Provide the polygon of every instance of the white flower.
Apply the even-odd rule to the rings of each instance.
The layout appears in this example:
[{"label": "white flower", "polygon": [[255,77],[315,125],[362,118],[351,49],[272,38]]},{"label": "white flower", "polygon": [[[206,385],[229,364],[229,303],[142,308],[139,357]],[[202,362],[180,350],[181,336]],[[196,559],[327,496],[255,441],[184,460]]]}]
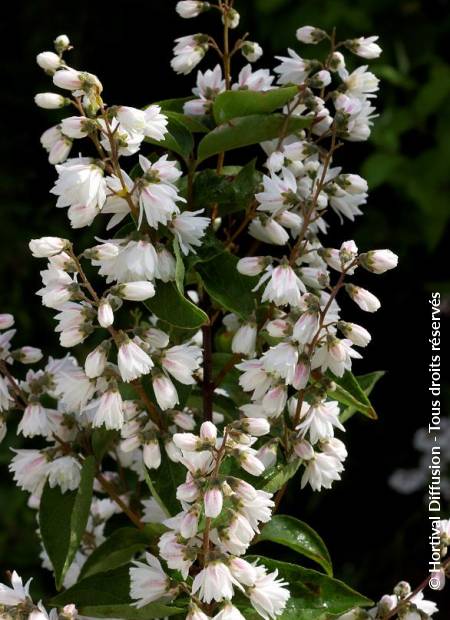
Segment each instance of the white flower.
[{"label": "white flower", "polygon": [[153,139],[158,141],[162,141],[167,131],[168,118],[162,113],[159,105],[151,105],[144,110],[140,110],[135,108],[124,106],[120,106],[117,110],[116,116],[121,126],[129,133],[136,133]]},{"label": "white flower", "polygon": [[229,560],[229,567],[231,572],[236,579],[243,585],[250,586],[254,584],[256,579],[257,575],[254,565],[251,564],[247,561],[242,558],[238,557],[234,557]]},{"label": "white flower", "polygon": [[[14,402],[9,392],[8,388],[8,384],[6,380],[0,375],[0,411],[6,411],[10,408],[10,404]],[[4,431],[5,433],[6,426],[2,417],[2,435]]]},{"label": "white flower", "polygon": [[154,364],[146,352],[133,341],[129,340],[119,347],[118,358],[118,364],[120,373],[123,381],[128,382],[135,380],[141,376],[149,373]]},{"label": "white flower", "polygon": [[323,373],[329,368],[336,376],[342,377],[346,369],[351,371],[352,358],[361,359],[361,355],[351,347],[352,341],[345,339],[340,340],[332,336],[328,336],[327,341],[315,350],[312,358],[311,365],[313,369],[320,367]]},{"label": "white flower", "polygon": [[316,28],[312,26],[304,26],[297,29],[296,34],[296,38],[301,42],[307,44],[316,44],[320,42],[327,35],[323,30]]},{"label": "white flower", "polygon": [[343,78],[346,89],[346,94],[351,97],[363,98],[368,97],[374,97],[374,93],[378,90],[379,79],[371,72],[367,71],[367,64],[359,67],[349,74],[345,69],[341,71],[341,77]]},{"label": "white flower", "polygon": [[161,507],[153,497],[149,497],[151,498],[142,500],[142,504],[144,509],[142,519],[144,523],[161,523],[168,515],[163,511]]},{"label": "white flower", "polygon": [[295,177],[289,169],[283,168],[281,177],[272,173],[270,177],[264,174],[263,181],[264,191],[256,194],[255,197],[260,204],[258,210],[269,212],[273,215],[277,215],[281,211],[298,200],[296,196],[297,188],[297,183]]},{"label": "white flower", "polygon": [[176,380],[185,385],[190,385],[195,383],[193,375],[200,365],[201,351],[198,346],[182,344],[184,345],[177,345],[165,350],[161,359],[161,364],[165,370],[171,374]]},{"label": "white flower", "polygon": [[43,281],[44,287],[37,292],[36,294],[42,297],[42,301],[43,305],[54,309],[58,309],[69,301],[72,295],[72,286],[75,282],[70,275],[64,271],[50,266],[49,269],[41,272],[41,276]]},{"label": "white flower", "polygon": [[110,153],[113,148],[117,148],[118,156],[129,156],[134,154],[140,150],[141,143],[144,138],[144,134],[125,130],[123,126],[119,123],[118,119],[114,118],[110,121],[107,122],[102,118],[97,121],[101,128],[102,132],[101,144],[106,151]]},{"label": "white flower", "polygon": [[309,433],[309,439],[311,444],[315,444],[317,441],[331,439],[334,435],[333,426],[341,430],[345,431],[344,427],[339,420],[339,415],[340,411],[337,401],[330,401],[316,404],[310,407],[303,420],[296,428],[303,436]]},{"label": "white flower", "polygon": [[345,336],[347,338],[355,345],[364,347],[368,345],[371,340],[371,336],[369,332],[363,327],[357,324],[353,323],[349,323],[340,321],[338,324],[339,328]]},{"label": "white flower", "polygon": [[251,448],[247,448],[244,450],[239,450],[239,463],[242,468],[249,473],[253,475],[258,476],[264,472],[265,468],[264,464],[256,457],[256,451]]},{"label": "white flower", "polygon": [[268,421],[264,418],[242,418],[240,421],[241,426],[245,432],[255,437],[260,437],[269,433],[270,431],[270,425]]},{"label": "white flower", "polygon": [[40,141],[42,145],[49,154],[49,163],[53,165],[60,164],[66,160],[72,147],[72,140],[68,139],[61,131],[59,126],[48,128],[41,136]]},{"label": "white flower", "polygon": [[169,377],[161,373],[153,377],[152,385],[158,405],[164,411],[168,409],[173,409],[179,401],[177,391]]},{"label": "white flower", "polygon": [[140,608],[162,597],[169,591],[170,583],[168,576],[164,572],[158,559],[150,553],[145,554],[146,563],[135,561],[133,562],[134,566],[130,568],[130,597],[136,601],[133,605]]},{"label": "white flower", "polygon": [[237,608],[233,606],[230,602],[227,602],[215,616],[214,614],[213,620],[245,620],[245,618]]},{"label": "white flower", "polygon": [[81,464],[72,456],[67,455],[55,459],[48,464],[48,482],[51,487],[59,486],[63,494],[68,490],[74,490],[78,488],[80,481]]},{"label": "white flower", "polygon": [[202,12],[209,8],[209,3],[201,1],[189,0],[180,0],[176,5],[176,10],[179,15],[183,18],[187,19],[196,17]]},{"label": "white flower", "polygon": [[0,314],[0,330],[4,330],[9,328],[13,326],[14,324],[14,316],[11,314],[7,313],[4,313]]},{"label": "white flower", "polygon": [[294,340],[302,344],[310,343],[318,332],[320,322],[318,313],[308,311],[303,313],[294,325],[293,336]]},{"label": "white flower", "polygon": [[299,307],[302,293],[306,292],[306,288],[290,266],[287,264],[282,264],[272,269],[270,266],[256,287],[258,287],[269,278],[269,281],[262,295],[262,302],[268,301],[272,301],[278,306],[282,306],[288,304],[294,307]]},{"label": "white flower", "polygon": [[244,323],[235,333],[231,344],[232,352],[247,355],[253,355],[256,349],[257,327],[255,323],[251,322],[252,323]]},{"label": "white flower", "polygon": [[185,202],[185,199],[179,196],[178,191],[173,183],[180,177],[182,173],[176,166],[176,162],[167,160],[167,155],[163,156],[153,164],[140,154],[139,159],[140,165],[144,172],[144,177],[140,180],[139,197],[139,205],[140,209],[139,224],[140,228],[144,214],[149,225],[156,229],[160,223],[166,225],[171,219],[173,215],[179,213],[179,209],[176,204],[178,202]]},{"label": "white flower", "polygon": [[11,576],[11,587],[1,584],[0,585],[0,604],[9,607],[14,607],[30,601],[29,587],[32,580],[31,579],[24,585],[21,577],[14,570]]},{"label": "white flower", "polygon": [[154,286],[151,282],[145,281],[135,281],[122,284],[118,287],[117,292],[119,296],[127,300],[136,301],[143,301],[154,296],[155,294],[155,290]]},{"label": "white flower", "polygon": [[257,400],[263,397],[272,384],[271,378],[265,370],[261,360],[249,360],[236,365],[236,367],[243,372],[239,379],[239,383],[244,391],[253,391],[252,398],[253,400]]},{"label": "white flower", "polygon": [[379,37],[377,36],[373,36],[369,37],[359,37],[359,38],[346,41],[345,44],[348,49],[354,53],[359,56],[367,59],[371,59],[378,58],[382,51],[381,47],[376,43]]},{"label": "white flower", "polygon": [[20,421],[17,432],[23,434],[24,437],[33,437],[37,435],[45,437],[49,437],[55,428],[52,422],[51,414],[55,412],[45,408],[41,403],[36,402],[28,404]]},{"label": "white flower", "polygon": [[43,355],[42,351],[37,348],[29,346],[24,346],[14,352],[15,358],[19,360],[23,364],[33,364],[42,359]]},{"label": "white flower", "polygon": [[197,215],[203,213],[203,209],[195,211],[185,211],[173,218],[170,224],[170,226],[176,237],[179,243],[182,252],[185,256],[190,252],[195,252],[195,247],[201,246],[201,240],[210,222],[209,218]]},{"label": "white flower", "polygon": [[280,342],[280,343],[268,349],[263,355],[262,360],[264,369],[269,373],[274,373],[286,380],[286,384],[291,384],[293,379],[298,359],[298,351],[296,346],[290,342]]},{"label": "white flower", "polygon": [[374,250],[360,256],[361,264],[370,271],[377,274],[381,274],[396,267],[398,263],[398,256],[388,249],[382,250]]},{"label": "white flower", "polygon": [[47,92],[48,93],[40,93],[35,96],[34,100],[37,106],[46,109],[57,109],[69,104],[69,100],[59,94]]},{"label": "white flower", "polygon": [[248,231],[251,236],[263,242],[276,245],[285,245],[289,239],[289,235],[279,223],[275,219],[270,218],[263,220],[259,218],[254,218],[250,224]]},{"label": "white flower", "polygon": [[46,478],[48,470],[48,461],[45,455],[38,450],[30,449],[23,449],[21,450],[13,450],[15,455],[9,465],[9,469],[14,475],[14,479],[19,487],[33,494],[38,494],[42,488]]},{"label": "white flower", "polygon": [[282,613],[290,596],[289,590],[287,588],[287,583],[281,579],[277,579],[278,575],[278,570],[268,574],[263,566],[256,566],[257,576],[255,583],[249,590],[250,600],[253,606],[256,610],[265,620],[274,619]]},{"label": "white flower", "polygon": [[[435,602],[424,599],[423,591],[421,591],[412,597],[411,597],[410,601],[416,608],[422,612],[427,616],[431,616],[433,614],[438,612],[437,606]],[[407,613],[404,620],[410,620]]]},{"label": "white flower", "polygon": [[263,50],[261,46],[256,42],[248,41],[247,40],[242,44],[241,51],[244,57],[251,63],[255,62],[260,59],[263,54]]},{"label": "white flower", "polygon": [[340,462],[335,456],[324,453],[318,453],[316,452],[313,458],[307,462],[301,481],[301,488],[304,488],[308,482],[314,491],[320,491],[321,488],[331,488],[332,482],[340,479],[340,472],[343,468]]},{"label": "white flower", "polygon": [[195,576],[192,587],[192,593],[195,594],[198,592],[199,599],[208,604],[214,600],[219,602],[223,600],[229,600],[233,598],[234,590],[233,585],[240,587],[239,584],[232,575],[228,567],[222,562],[218,560],[209,563]]},{"label": "white flower", "polygon": [[347,292],[354,302],[363,310],[369,312],[375,312],[380,308],[381,304],[377,297],[365,289],[348,283],[345,287]]},{"label": "white flower", "polygon": [[243,67],[238,76],[238,82],[232,85],[232,90],[238,90],[265,91],[269,90],[273,88],[272,83],[274,78],[268,69],[260,69],[253,72],[251,64],[248,64]]},{"label": "white flower", "polygon": [[178,38],[175,40],[176,44],[174,48],[174,57],[171,62],[171,66],[176,73],[188,75],[202,59],[204,56],[208,48],[207,37],[201,34],[197,34]]},{"label": "white flower", "polygon": [[59,371],[55,371],[54,380],[56,384],[55,393],[59,395],[68,411],[73,412],[78,411],[84,407],[94,394],[95,390],[95,383],[88,378],[80,367],[73,363],[64,367]]},{"label": "white flower", "polygon": [[275,56],[277,59],[281,61],[281,64],[275,67],[274,71],[279,74],[278,82],[283,85],[292,83],[300,85],[305,81],[310,69],[309,63],[303,59],[292,49],[288,49],[288,57]]},{"label": "white flower", "polygon": [[187,616],[186,615],[186,620],[210,620],[210,617],[205,614],[194,602],[190,602],[189,612]]},{"label": "white flower", "polygon": [[96,408],[92,423],[93,427],[100,427],[104,425],[106,429],[114,429],[119,430],[122,428],[124,420],[123,409],[123,402],[120,393],[117,389],[109,389],[101,395],[101,397],[89,405],[87,409]]},{"label": "white flower", "polygon": [[59,177],[54,186],[50,191],[54,194],[58,196],[57,207],[66,207],[80,205],[101,209],[106,199],[106,184],[103,169],[90,158],[79,157],[67,160],[64,164],[58,165],[56,167]]},{"label": "white flower", "polygon": [[64,250],[69,243],[66,239],[55,237],[42,237],[38,239],[32,239],[29,243],[29,247],[34,257],[41,258],[47,258],[58,254]]},{"label": "white flower", "polygon": [[225,81],[223,78],[221,65],[217,64],[213,70],[209,69],[204,72],[198,71],[196,86],[192,91],[198,98],[188,101],[184,105],[184,113],[190,115],[203,115],[207,113],[212,102],[217,95],[225,90]]},{"label": "white flower", "polygon": [[204,499],[205,516],[208,517],[215,518],[221,513],[223,504],[223,496],[220,488],[216,488],[209,489],[205,492]]}]

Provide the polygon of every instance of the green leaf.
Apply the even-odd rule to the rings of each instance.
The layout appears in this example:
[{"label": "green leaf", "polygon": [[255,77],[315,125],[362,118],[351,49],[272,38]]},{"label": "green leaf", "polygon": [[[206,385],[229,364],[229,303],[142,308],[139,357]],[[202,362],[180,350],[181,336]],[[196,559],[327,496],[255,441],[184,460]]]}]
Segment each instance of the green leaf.
[{"label": "green leaf", "polygon": [[158,619],[179,614],[185,614],[187,610],[180,607],[172,606],[157,602],[153,602],[139,609],[133,606],[127,605],[114,605],[90,606],[83,607],[80,611],[85,616],[97,618],[119,618],[125,620],[145,620]]},{"label": "green leaf", "polygon": [[199,120],[195,116],[190,116],[174,111],[164,111],[165,115],[170,119],[174,120],[181,124],[192,133],[207,133],[210,129]]},{"label": "green leaf", "polygon": [[183,295],[184,291],[184,287],[185,269],[183,258],[180,249],[178,239],[174,236],[173,243],[173,247],[176,260],[175,275],[175,283],[180,294]]},{"label": "green leaf", "polygon": [[155,105],[159,105],[164,113],[169,111],[174,112],[183,113],[184,108],[184,104],[195,98],[192,96],[187,97],[166,99],[156,102]]},{"label": "green leaf", "polygon": [[221,307],[237,314],[246,319],[253,313],[255,305],[255,299],[252,290],[257,282],[257,278],[245,276],[241,274],[237,271],[237,267],[238,258],[227,252],[223,253],[206,262],[197,264],[195,268],[202,280],[203,284],[211,298],[215,300]]},{"label": "green leaf", "polygon": [[94,574],[108,571],[119,567],[129,562],[137,552],[141,551],[157,541],[160,535],[166,531],[165,527],[159,524],[147,524],[144,529],[140,530],[132,527],[125,527],[115,530],[100,546],[95,549],[84,564],[80,574],[79,579],[83,579]]},{"label": "green leaf", "polygon": [[214,101],[213,106],[213,112],[216,122],[219,124],[223,123],[230,119],[244,116],[270,113],[283,106],[294,97],[298,92],[298,87],[292,86],[290,87],[284,87],[262,92],[246,90],[228,91],[219,94]]},{"label": "green leaf", "polygon": [[60,590],[64,577],[74,558],[85,530],[91,505],[95,467],[95,458],[91,456],[86,458],[82,466],[80,483],[77,490],[62,493],[59,487],[51,488],[47,481],[42,494],[39,516],[39,524],[43,543],[54,570],[56,587]]},{"label": "green leaf", "polygon": [[176,153],[186,160],[188,159],[194,148],[194,141],[191,132],[180,121],[173,117],[170,118],[167,126],[168,132],[161,141],[156,140],[152,138],[146,137],[144,141],[161,147],[167,149]]},{"label": "green leaf", "polygon": [[[371,419],[377,419],[377,415],[367,395],[364,390],[358,382],[357,378],[350,372],[346,371],[342,377],[338,377],[332,376],[333,380],[336,385],[336,389],[328,393],[329,397],[345,405],[353,407],[367,417]],[[376,380],[380,379],[379,375]]]},{"label": "green leaf", "polygon": [[181,294],[173,282],[158,282],[155,296],[143,303],[160,319],[177,327],[188,329],[197,329],[209,321],[208,317],[205,312]]},{"label": "green leaf", "polygon": [[285,515],[274,515],[271,521],[265,524],[260,533],[254,542],[257,543],[264,541],[269,541],[283,545],[313,560],[323,567],[327,574],[332,576],[333,572],[331,560],[329,553],[321,537],[307,524],[293,517]]},{"label": "green leaf", "polygon": [[225,390],[232,400],[234,410],[236,409],[235,405],[240,405],[248,402],[248,398],[247,398],[239,384],[240,372],[236,369],[235,364],[239,363],[240,358],[234,354],[229,353],[215,352],[212,356],[212,365],[214,380],[218,376],[225,366],[233,362],[234,363],[233,367],[229,369],[224,378],[220,384],[220,388]]},{"label": "green leaf", "polygon": [[[357,607],[365,607],[373,605],[372,601],[357,592],[341,581],[330,577],[316,571],[299,566],[262,557],[252,556],[247,560],[252,561],[259,560],[271,571],[277,569],[280,577],[288,582],[291,596],[283,613],[278,620],[329,620],[337,617]],[[246,608],[244,615],[247,620],[255,620],[260,617],[253,610]]]},{"label": "green leaf", "polygon": [[295,475],[301,464],[301,460],[299,459],[284,465],[280,464],[277,465],[263,474],[262,478],[263,482],[263,486],[261,487],[265,492],[274,493],[280,489]]},{"label": "green leaf", "polygon": [[[214,129],[201,140],[198,150],[198,162],[223,152],[277,138],[283,130],[286,123],[286,117],[280,113],[270,115],[254,115],[236,118]],[[287,122],[286,130],[289,135],[311,125],[311,119],[303,118],[292,118]]]},{"label": "green leaf", "polygon": [[163,509],[168,512],[171,517],[181,511],[181,506],[176,497],[176,492],[179,485],[185,482],[185,474],[182,467],[177,464],[172,462],[168,457],[164,449],[161,452],[161,466],[156,470],[147,470],[146,476],[150,482],[147,482],[152,494]]},{"label": "green leaf", "polygon": [[[384,376],[385,372],[383,371],[375,371],[370,373],[356,377],[357,382],[367,397],[369,396],[378,380]],[[357,407],[349,406],[341,413],[340,418],[341,422],[344,422],[349,419],[352,415],[358,411]]]},{"label": "green leaf", "polygon": [[226,173],[218,174],[215,170],[209,169],[201,171],[196,175],[194,183],[194,195],[193,199],[194,203],[198,209],[210,207],[213,204],[217,204],[220,215],[230,214],[247,208],[254,199],[255,192],[257,191],[261,176],[255,168],[256,159],[252,161],[234,173]]}]

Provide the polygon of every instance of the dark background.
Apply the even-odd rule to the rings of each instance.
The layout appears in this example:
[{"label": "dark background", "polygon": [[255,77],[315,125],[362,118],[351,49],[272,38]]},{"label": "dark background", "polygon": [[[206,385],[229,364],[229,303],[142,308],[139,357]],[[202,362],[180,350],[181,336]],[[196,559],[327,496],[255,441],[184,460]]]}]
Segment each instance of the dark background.
[{"label": "dark background", "polygon": [[[335,242],[354,237],[361,249],[389,247],[400,256],[399,268],[381,277],[368,275],[359,281],[380,296],[384,304],[375,316],[367,316],[352,307],[351,319],[365,324],[375,337],[363,360],[353,366],[358,374],[376,369],[386,369],[387,375],[378,385],[372,398],[380,417],[378,423],[354,416],[345,438],[350,455],[342,481],[319,495],[291,487],[283,508],[316,527],[328,544],[338,576],[375,599],[391,589],[400,578],[416,584],[428,573],[428,520],[421,492],[405,497],[389,489],[386,478],[398,467],[413,466],[418,458],[410,443],[415,429],[428,423],[429,295],[432,290],[442,291],[446,315],[442,328],[448,334],[450,299],[449,254],[450,68],[447,58],[450,23],[448,1],[388,0],[247,0],[236,4],[242,15],[242,28],[263,45],[266,54],[257,66],[274,66],[270,55],[284,53],[287,46],[296,47],[295,28],[309,23],[326,29],[337,26],[338,39],[379,33],[384,55],[371,66],[383,80],[378,123],[369,144],[353,144],[347,150],[346,171],[362,173],[369,181],[372,195],[361,219],[334,230]],[[55,114],[34,107],[34,93],[52,89],[48,79],[35,64],[35,54],[49,48],[56,34],[67,33],[75,46],[67,62],[99,75],[105,87],[105,102],[141,106],[160,99],[188,95],[196,76],[176,77],[169,66],[173,38],[184,34],[215,30],[209,14],[190,21],[178,19],[170,1],[139,2],[132,0],[114,7],[103,3],[75,3],[29,0],[14,4],[14,13],[1,23],[3,101],[0,174],[2,218],[0,228],[1,311],[15,313],[19,332],[14,344],[33,344],[58,353],[51,313],[42,308],[34,293],[39,286],[39,264],[31,259],[27,246],[28,238],[58,233],[68,228],[65,212],[55,209],[48,193],[55,176],[38,141],[43,130],[55,123]],[[2,570],[15,568],[27,578],[39,574],[34,514],[25,508],[25,495],[14,488],[5,464],[10,457],[4,442],[1,450],[0,509],[0,557]],[[37,595],[48,590],[49,582],[37,576],[34,590]],[[448,607],[440,594],[441,618],[448,618]],[[201,65],[202,70],[216,63],[211,54]],[[448,402],[448,385],[442,399]],[[450,515],[445,505],[441,517]],[[444,380],[449,367],[443,367]]]}]

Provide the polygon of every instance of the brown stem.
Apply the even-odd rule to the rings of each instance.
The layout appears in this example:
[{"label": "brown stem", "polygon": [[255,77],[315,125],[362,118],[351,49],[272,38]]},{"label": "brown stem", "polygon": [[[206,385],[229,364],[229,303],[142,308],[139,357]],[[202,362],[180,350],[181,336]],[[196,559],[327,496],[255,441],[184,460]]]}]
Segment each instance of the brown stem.
[{"label": "brown stem", "polygon": [[116,502],[121,509],[128,517],[139,529],[143,529],[145,526],[138,515],[131,510],[123,501],[117,494],[113,486],[106,479],[101,473],[97,473],[96,477],[105,491],[106,491],[112,500]]},{"label": "brown stem", "polygon": [[211,324],[209,323],[202,327],[203,343],[203,416],[205,421],[212,421],[214,384],[212,374],[212,333]]},{"label": "brown stem", "polygon": [[233,369],[237,362],[241,360],[242,354],[234,354],[229,360],[223,367],[214,379],[212,384],[213,390],[220,385],[228,373]]},{"label": "brown stem", "polygon": [[0,372],[4,374],[10,384],[11,388],[14,393],[14,399],[16,403],[17,408],[24,410],[28,403],[27,397],[24,391],[22,390],[17,382],[10,372],[5,361],[0,359]]}]

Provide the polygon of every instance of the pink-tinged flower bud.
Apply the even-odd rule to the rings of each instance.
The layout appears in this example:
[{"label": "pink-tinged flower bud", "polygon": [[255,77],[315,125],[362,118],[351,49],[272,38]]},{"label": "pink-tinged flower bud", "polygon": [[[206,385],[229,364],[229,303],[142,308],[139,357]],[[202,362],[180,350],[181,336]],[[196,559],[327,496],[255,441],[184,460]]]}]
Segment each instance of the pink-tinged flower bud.
[{"label": "pink-tinged flower bud", "polygon": [[231,572],[233,576],[242,584],[249,586],[253,586],[257,578],[257,572],[254,566],[247,561],[242,558],[238,557],[233,557],[230,561],[228,565]]},{"label": "pink-tinged flower bud", "polygon": [[191,433],[175,433],[173,436],[173,441],[176,447],[183,451],[193,452],[196,451],[199,444],[199,438],[195,435]]},{"label": "pink-tinged flower bud", "polygon": [[258,459],[262,462],[266,470],[272,467],[276,464],[277,460],[277,443],[273,441],[269,441],[261,447],[258,451],[256,455]]},{"label": "pink-tinged flower bud", "polygon": [[73,116],[63,119],[61,122],[61,130],[64,135],[70,138],[76,139],[80,139],[88,135],[89,131],[89,125],[90,121],[86,117],[82,116]]},{"label": "pink-tinged flower bud", "polygon": [[304,26],[297,29],[296,34],[297,40],[303,43],[308,44],[316,44],[323,40],[327,36],[325,31],[315,27],[311,26]]},{"label": "pink-tinged flower bud", "polygon": [[176,496],[179,501],[190,502],[194,502],[200,495],[198,487],[194,480],[190,480],[178,486]]},{"label": "pink-tinged flower bud", "polygon": [[263,418],[243,418],[240,422],[242,427],[244,431],[256,437],[262,436],[270,432],[270,425],[267,419]]},{"label": "pink-tinged flower bud", "polygon": [[377,274],[381,274],[396,267],[398,263],[398,256],[389,249],[380,250],[370,251],[364,254],[360,255],[360,261],[363,267],[372,272]]},{"label": "pink-tinged flower bud", "polygon": [[98,321],[102,328],[107,328],[113,324],[114,320],[114,314],[111,306],[109,301],[102,299],[98,308]]},{"label": "pink-tinged flower bud", "polygon": [[221,513],[223,504],[223,496],[221,490],[218,488],[213,488],[206,491],[204,495],[204,503],[205,515],[206,517],[215,518]]},{"label": "pink-tinged flower bud", "polygon": [[371,340],[371,336],[369,332],[363,327],[357,324],[340,321],[338,323],[338,327],[345,336],[347,338],[352,341],[355,345],[364,347],[368,345]]},{"label": "pink-tinged flower bud", "polygon": [[302,344],[311,343],[319,328],[319,315],[314,312],[304,312],[295,324],[293,332],[293,338],[298,342]]},{"label": "pink-tinged flower bud", "polygon": [[37,55],[36,60],[38,65],[47,72],[51,74],[55,72],[61,65],[61,59],[58,55],[53,52],[49,51],[45,51]]},{"label": "pink-tinged flower bud", "polygon": [[186,512],[181,519],[180,524],[180,533],[183,538],[188,539],[192,538],[197,534],[198,528],[199,513],[198,513],[198,508],[194,507]]},{"label": "pink-tinged flower bud", "polygon": [[314,450],[309,442],[305,440],[301,440],[294,444],[294,451],[298,457],[304,460],[311,460],[314,456]]},{"label": "pink-tinged flower bud", "polygon": [[168,457],[172,462],[176,463],[180,462],[181,457],[182,459],[182,454],[180,450],[178,448],[173,441],[169,440],[169,441],[165,442],[164,446]]},{"label": "pink-tinged flower bud", "polygon": [[83,342],[88,334],[83,328],[75,327],[74,328],[65,330],[61,333],[59,339],[61,346],[68,348],[73,347]]},{"label": "pink-tinged flower bud", "polygon": [[249,452],[243,452],[240,457],[240,464],[243,469],[249,473],[256,476],[260,475],[264,472],[265,468],[264,464],[255,456]]},{"label": "pink-tinged flower bud", "polygon": [[48,93],[40,93],[35,96],[34,100],[37,106],[46,109],[56,109],[61,108],[69,104],[71,102],[64,97],[56,93],[46,92]]},{"label": "pink-tinged flower bud", "polygon": [[107,359],[107,355],[104,346],[99,346],[87,355],[85,362],[85,372],[88,377],[92,379],[98,377],[102,375],[106,365]]},{"label": "pink-tinged flower bud", "polygon": [[309,379],[310,373],[310,368],[309,364],[304,361],[300,360],[296,366],[292,383],[292,386],[297,390],[303,389],[307,384]]},{"label": "pink-tinged flower bud", "polygon": [[156,439],[148,442],[143,445],[143,458],[145,466],[149,469],[156,469],[160,467],[161,461],[161,456],[160,447],[158,442]]},{"label": "pink-tinged flower bud", "polygon": [[200,430],[200,438],[204,441],[214,444],[216,440],[217,436],[217,429],[215,425],[210,421],[206,421],[201,425]]},{"label": "pink-tinged flower bud", "polygon": [[42,351],[38,348],[30,346],[24,346],[14,352],[14,358],[24,364],[32,364],[37,362],[41,360],[43,356]]},{"label": "pink-tinged flower bud", "polygon": [[152,384],[156,399],[159,406],[163,411],[174,408],[179,401],[177,391],[174,385],[168,376],[162,374],[158,374],[153,377]]},{"label": "pink-tinged flower bud", "polygon": [[347,292],[354,302],[363,310],[369,312],[375,312],[380,308],[381,304],[377,297],[365,289],[351,284],[347,284],[345,288]]},{"label": "pink-tinged flower bud", "polygon": [[187,19],[193,18],[198,16],[202,12],[207,10],[210,8],[210,4],[207,2],[191,0],[180,0],[176,5],[176,10],[180,17]]},{"label": "pink-tinged flower bud", "polygon": [[233,338],[231,345],[232,352],[245,355],[251,355],[255,353],[257,333],[257,327],[255,323],[245,323],[238,329]]},{"label": "pink-tinged flower bud", "polygon": [[80,76],[79,72],[69,68],[67,69],[62,69],[54,74],[53,79],[53,83],[60,88],[72,91],[82,89],[82,80]]},{"label": "pink-tinged flower bud", "polygon": [[431,573],[430,577],[430,581],[433,585],[433,590],[441,591],[445,588],[446,578],[445,568],[440,568],[440,569]]},{"label": "pink-tinged flower bud", "polygon": [[119,249],[117,245],[108,242],[93,247],[86,251],[84,255],[91,259],[99,260],[103,261],[112,259],[117,257],[119,253]]},{"label": "pink-tinged flower bud", "polygon": [[65,51],[70,48],[70,41],[67,35],[63,34],[61,34],[56,38],[54,42],[55,48],[58,53],[61,53]]},{"label": "pink-tinged flower bud", "polygon": [[70,244],[66,239],[55,237],[44,237],[37,239],[32,239],[29,243],[29,247],[34,257],[41,258],[48,258],[58,254],[68,247]]},{"label": "pink-tinged flower bud", "polygon": [[155,290],[154,286],[151,282],[145,281],[135,281],[123,284],[122,284],[117,287],[117,294],[121,297],[127,300],[134,301],[143,301],[152,297],[155,295]]},{"label": "pink-tinged flower bud", "polygon": [[14,325],[14,317],[12,314],[6,313],[2,313],[4,314],[0,314],[0,330],[8,329],[9,328]]},{"label": "pink-tinged flower bud", "polygon": [[185,412],[176,411],[173,416],[173,420],[175,424],[184,430],[189,431],[193,430],[196,424],[193,415]]},{"label": "pink-tinged flower bud", "polygon": [[283,319],[276,319],[266,324],[265,328],[270,336],[274,338],[282,338],[290,333],[291,327],[290,323]]},{"label": "pink-tinged flower bud", "polygon": [[237,271],[243,275],[252,276],[259,275],[265,268],[267,264],[267,258],[262,256],[260,257],[246,257],[239,260],[237,264]]}]

